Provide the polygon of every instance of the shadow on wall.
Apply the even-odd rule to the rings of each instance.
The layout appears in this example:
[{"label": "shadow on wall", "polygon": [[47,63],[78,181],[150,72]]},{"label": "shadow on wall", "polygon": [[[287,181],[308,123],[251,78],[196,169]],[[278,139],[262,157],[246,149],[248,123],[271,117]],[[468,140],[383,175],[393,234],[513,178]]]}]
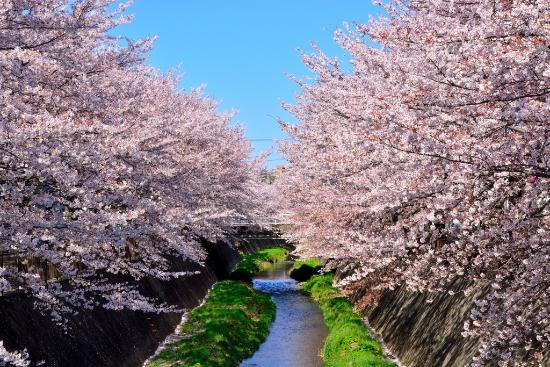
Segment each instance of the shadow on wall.
[{"label": "shadow on wall", "polygon": [[[0,338],[8,350],[20,350],[27,348],[33,361],[45,361],[44,366],[53,367],[77,366],[82,367],[130,367],[141,366],[148,357],[153,354],[160,343],[174,330],[181,320],[181,314],[176,313],[160,314],[152,314],[139,311],[114,311],[102,309],[82,310],[77,316],[68,315],[68,332],[66,333],[46,316],[34,309],[33,300],[29,295],[16,293],[5,297],[0,297]],[[227,278],[239,259],[239,251],[248,252],[271,246],[277,239],[273,236],[270,240],[252,239],[236,239],[236,247],[223,243],[214,244],[203,243],[209,255],[204,267],[180,260],[173,260],[174,269],[180,271],[200,271],[200,273],[189,277],[167,281],[150,278],[145,279],[139,282],[140,291],[145,295],[155,297],[160,301],[190,309],[198,305],[216,281]]]},{"label": "shadow on wall", "polygon": [[[409,367],[461,367],[468,366],[478,351],[480,341],[476,338],[465,338],[461,335],[464,323],[468,318],[475,299],[490,290],[489,284],[466,297],[463,292],[469,284],[461,279],[457,279],[448,285],[448,290],[454,291],[454,295],[445,294],[429,295],[425,293],[408,291],[404,285],[394,290],[384,290],[381,295],[377,306],[366,310],[370,325],[382,338],[391,354],[398,358],[402,366]],[[369,293],[368,289],[363,288],[356,291],[351,297],[353,301],[357,301]],[[546,356],[546,365],[550,367],[550,351]],[[487,367],[498,366],[496,362]]]}]

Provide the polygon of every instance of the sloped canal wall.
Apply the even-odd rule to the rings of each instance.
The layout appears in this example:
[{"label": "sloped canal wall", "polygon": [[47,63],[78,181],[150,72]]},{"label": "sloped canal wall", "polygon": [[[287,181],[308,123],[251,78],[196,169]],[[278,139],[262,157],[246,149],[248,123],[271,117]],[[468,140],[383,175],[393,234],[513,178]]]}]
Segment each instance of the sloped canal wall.
[{"label": "sloped canal wall", "polygon": [[[67,321],[67,332],[34,308],[33,299],[28,295],[22,293],[0,297],[0,337],[8,351],[27,349],[33,362],[32,367],[38,361],[45,361],[41,366],[54,367],[134,367],[141,366],[148,357],[153,354],[160,343],[174,330],[181,320],[181,313],[155,314],[130,311],[114,311],[102,309],[82,310],[75,316],[69,315]],[[174,261],[173,265],[176,270],[187,271],[199,271],[200,273],[189,277],[167,281],[160,281],[156,279],[145,279],[139,283],[139,289],[143,294],[157,298],[159,301],[189,309],[199,305],[213,284],[218,280],[227,278],[239,259],[237,248],[226,243],[212,244],[204,243],[209,256],[204,267],[182,261]],[[238,240],[238,249],[249,253],[284,241],[260,237]]]},{"label": "sloped canal wall", "polygon": [[367,310],[366,314],[373,329],[381,335],[387,347],[400,361],[403,366],[412,367],[420,366],[463,367],[468,366],[477,351],[479,340],[475,338],[465,338],[461,335],[464,323],[467,319],[475,297],[479,293],[466,296],[461,292],[466,286],[463,281],[455,281],[450,288],[456,292],[453,296],[440,294],[436,296],[428,304],[429,294],[408,291],[404,286],[392,291],[388,290],[383,292],[377,306]]},{"label": "sloped canal wall", "polygon": [[[446,293],[434,295],[420,292],[413,292],[402,286],[392,290],[384,290],[379,296],[379,300],[375,306],[365,307],[366,300],[377,297],[367,288],[356,289],[350,296],[351,300],[362,308],[369,321],[370,327],[381,337],[390,353],[398,359],[402,367],[464,367],[469,366],[476,354],[481,341],[477,338],[466,338],[462,336],[464,322],[468,319],[476,298],[491,290],[488,285],[466,296],[463,291],[467,288],[468,284],[463,279],[457,279],[449,284],[448,289],[455,292],[452,296]],[[349,264],[340,266],[337,275],[338,280],[349,271]],[[542,366],[550,367],[550,350]],[[489,363],[488,367],[498,366],[496,362]]]}]

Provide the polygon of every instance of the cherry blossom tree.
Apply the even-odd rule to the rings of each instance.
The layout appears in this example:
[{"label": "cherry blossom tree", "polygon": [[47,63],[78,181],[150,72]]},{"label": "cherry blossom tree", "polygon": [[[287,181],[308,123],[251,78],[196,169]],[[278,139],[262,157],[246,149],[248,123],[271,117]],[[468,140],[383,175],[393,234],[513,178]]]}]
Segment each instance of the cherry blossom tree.
[{"label": "cherry blossom tree", "polygon": [[[162,74],[143,63],[153,39],[135,41],[110,35],[114,27],[130,20],[125,14],[127,5],[107,0],[43,0],[0,0],[0,249],[12,249],[19,257],[53,265],[60,276],[45,283],[38,266],[29,266],[24,272],[14,266],[0,266],[0,294],[21,288],[31,291],[39,304],[60,321],[62,313],[81,307],[125,308],[155,312],[175,310],[143,296],[129,284],[131,280],[149,276],[165,279],[187,275],[171,269],[170,259],[177,257],[200,263],[206,257],[200,241],[225,241],[235,220],[253,221],[263,213],[260,162],[250,159],[251,147],[239,126],[232,123],[233,113],[218,113],[216,101],[203,97],[200,90],[178,90],[178,77],[172,74]],[[7,351],[0,350],[0,357],[6,360]]]},{"label": "cherry blossom tree", "polygon": [[303,56],[305,62],[317,75],[314,83],[299,82],[303,90],[296,105],[286,107],[300,119],[300,125],[282,125],[295,139],[281,147],[290,165],[278,182],[288,206],[291,222],[297,224],[288,235],[301,243],[310,254],[338,258],[355,258],[361,264],[349,282],[374,278],[381,289],[403,283],[413,289],[432,292],[445,290],[445,284],[458,277],[474,282],[474,288],[490,284],[493,290],[476,302],[464,335],[481,337],[480,352],[471,365],[483,365],[495,359],[502,365],[540,364],[550,344],[550,272],[549,221],[550,158],[549,154],[550,30],[550,8],[546,1],[493,1],[453,2],[434,0],[401,2],[396,0],[385,6],[388,15],[338,31],[335,38],[352,57],[350,72],[318,50],[315,54]]},{"label": "cherry blossom tree", "polygon": [[0,341],[0,366],[3,367],[7,366],[9,364],[18,367],[26,367],[30,365],[30,361],[28,359],[28,354],[26,351],[20,352],[8,352],[5,348],[2,341]]}]

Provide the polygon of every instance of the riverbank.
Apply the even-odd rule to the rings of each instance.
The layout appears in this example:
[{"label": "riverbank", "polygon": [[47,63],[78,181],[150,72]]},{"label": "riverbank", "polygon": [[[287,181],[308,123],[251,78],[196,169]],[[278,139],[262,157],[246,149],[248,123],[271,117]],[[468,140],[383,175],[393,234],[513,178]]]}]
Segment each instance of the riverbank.
[{"label": "riverbank", "polygon": [[250,285],[236,281],[223,281],[216,284],[209,294],[203,305],[189,312],[187,320],[181,327],[181,331],[186,337],[174,343],[167,345],[164,350],[152,359],[149,366],[154,367],[166,367],[170,366],[187,367],[227,367],[236,366],[244,359],[251,356],[268,335],[271,324],[275,317],[275,305],[267,294],[253,289]]},{"label": "riverbank", "polygon": [[232,280],[226,280],[216,283],[207,296],[203,304],[187,313],[185,321],[179,327],[178,333],[181,337],[177,340],[166,344],[161,351],[148,362],[147,366],[154,367],[237,367],[241,361],[251,356],[268,336],[271,325],[275,318],[275,304],[267,293],[255,289],[247,281],[253,277],[257,272],[284,260],[288,254],[288,249],[282,247],[266,248],[250,254],[241,254],[241,260],[237,265],[231,276]]},{"label": "riverbank", "polygon": [[370,335],[369,331],[359,314],[353,310],[353,306],[346,298],[342,296],[339,290],[332,286],[334,274],[314,275],[310,280],[303,283],[303,289],[311,298],[318,302],[323,313],[325,322],[329,329],[329,334],[324,344],[322,354],[325,367],[396,367],[394,363],[387,361],[383,353],[382,347],[378,341]]},{"label": "riverbank", "polygon": [[271,248],[263,249],[250,254],[242,254],[242,259],[232,273],[232,278],[238,280],[251,280],[259,271],[264,270],[276,263],[284,260],[289,255],[289,249],[282,247],[275,247]]},{"label": "riverbank", "polygon": [[300,259],[295,261],[289,273],[290,277],[294,279],[299,282],[303,282],[308,280],[314,275],[319,273],[323,266],[321,260],[317,258],[313,258],[309,259]]}]

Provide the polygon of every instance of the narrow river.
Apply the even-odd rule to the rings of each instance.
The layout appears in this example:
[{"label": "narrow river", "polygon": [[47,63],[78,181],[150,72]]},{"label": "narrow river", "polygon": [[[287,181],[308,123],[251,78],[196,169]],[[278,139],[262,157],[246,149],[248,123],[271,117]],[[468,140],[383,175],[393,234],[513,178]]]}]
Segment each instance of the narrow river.
[{"label": "narrow river", "polygon": [[285,261],[275,265],[269,270],[259,273],[254,280],[254,287],[271,295],[277,308],[276,317],[267,340],[262,344],[257,352],[250,358],[242,362],[240,367],[322,367],[323,365],[320,353],[324,340],[328,332],[323,320],[322,314],[317,304],[301,293],[298,284],[287,275],[293,262]]}]

